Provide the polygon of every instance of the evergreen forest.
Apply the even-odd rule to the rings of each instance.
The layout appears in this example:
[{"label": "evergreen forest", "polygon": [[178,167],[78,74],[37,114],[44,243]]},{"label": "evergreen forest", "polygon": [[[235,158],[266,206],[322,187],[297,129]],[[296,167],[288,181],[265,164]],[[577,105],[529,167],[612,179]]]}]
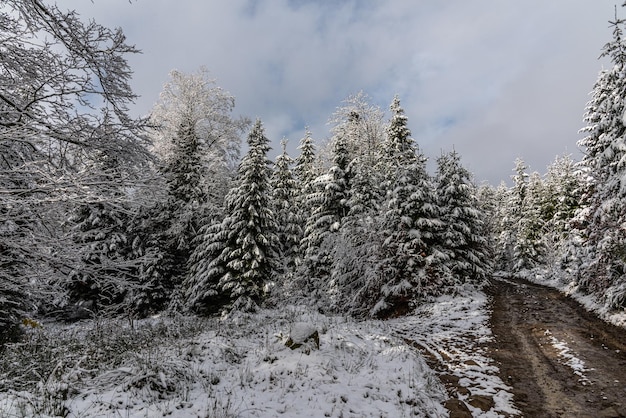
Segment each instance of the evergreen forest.
[{"label": "evergreen forest", "polygon": [[[330,133],[305,131],[296,156],[290,156],[284,143],[276,160],[270,159],[270,142],[262,121],[234,116],[235,98],[216,83],[205,68],[192,73],[173,71],[150,115],[143,119],[130,116],[134,101],[128,57],[139,52],[123,34],[39,0],[4,0],[0,10],[0,345],[21,340],[26,325],[47,320],[74,321],[91,318],[124,318],[131,321],[157,314],[214,316],[235,311],[246,312],[303,303],[323,312],[357,318],[395,318],[409,313],[431,298],[483,287],[492,275],[553,277],[599,299],[609,309],[626,310],[626,42],[623,38],[624,20],[612,21],[613,37],[601,51],[612,65],[599,74],[583,116],[580,162],[567,155],[558,156],[544,173],[531,172],[523,160],[514,161],[512,185],[477,185],[457,152],[450,150],[437,155],[423,155],[399,96],[391,97],[388,109],[378,108],[362,91],[345,99],[329,117]],[[429,159],[435,162],[432,172],[427,167]]]}]

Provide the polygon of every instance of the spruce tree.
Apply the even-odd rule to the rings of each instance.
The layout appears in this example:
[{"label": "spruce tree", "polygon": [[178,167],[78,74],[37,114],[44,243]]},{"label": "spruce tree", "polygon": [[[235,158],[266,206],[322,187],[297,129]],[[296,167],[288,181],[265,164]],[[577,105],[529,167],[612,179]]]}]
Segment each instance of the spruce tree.
[{"label": "spruce tree", "polygon": [[395,167],[404,165],[413,160],[416,152],[414,141],[411,137],[411,133],[408,127],[408,119],[400,103],[399,97],[395,96],[390,106],[390,110],[392,113],[392,117],[386,131],[385,140],[382,145],[383,153],[382,161],[389,167],[388,175],[393,179],[394,174],[393,170]]},{"label": "spruce tree", "polygon": [[527,191],[529,174],[526,171],[528,168],[524,161],[518,158],[515,162],[515,173],[512,177],[514,183],[512,189],[505,191],[499,189],[499,195],[506,199],[502,203],[503,212],[500,218],[499,234],[497,242],[497,253],[496,258],[499,269],[509,272],[514,270],[517,263],[516,256],[520,225],[522,221],[523,213]]},{"label": "spruce tree", "polygon": [[624,20],[616,18],[613,22],[613,40],[605,45],[601,56],[609,58],[612,64],[611,68],[601,72],[592,92],[592,98],[587,106],[584,119],[587,124],[581,131],[587,134],[578,144],[585,152],[582,162],[588,181],[584,197],[585,205],[579,218],[584,225],[583,240],[586,255],[585,266],[580,275],[579,284],[584,288],[602,295],[610,307],[626,307],[626,230],[622,227],[626,222],[626,149],[625,105],[624,100],[626,96],[626,47],[623,36]]},{"label": "spruce tree", "polygon": [[495,225],[493,226],[494,256],[494,267],[496,270],[508,272],[513,268],[513,249],[515,244],[516,234],[516,224],[511,214],[510,207],[512,191],[503,180],[495,190],[494,198],[495,202]]},{"label": "spruce tree", "polygon": [[538,173],[534,172],[530,176],[525,188],[524,198],[516,230],[517,234],[514,249],[515,271],[527,270],[542,264],[546,255],[546,248],[544,239],[546,231],[545,224],[542,214],[544,203],[543,183],[541,177]]},{"label": "spruce tree", "polygon": [[298,202],[297,200],[299,191],[298,184],[293,175],[291,167],[294,161],[287,153],[286,146],[286,141],[282,141],[282,154],[276,158],[275,167],[272,179],[272,202],[274,206],[274,215],[277,225],[277,234],[280,245],[280,257],[283,270],[293,270],[300,262],[299,246],[303,234],[301,212],[297,206]]},{"label": "spruce tree", "polygon": [[154,107],[151,117],[154,128],[151,133],[155,143],[154,150],[158,158],[158,170],[163,182],[157,195],[160,199],[143,213],[137,227],[144,250],[152,255],[141,271],[141,282],[148,288],[161,289],[162,295],[152,295],[153,302],[170,302],[169,307],[176,311],[180,292],[180,286],[187,274],[188,261],[194,250],[196,237],[202,228],[221,218],[225,194],[230,187],[235,168],[235,162],[239,156],[240,133],[248,126],[248,120],[231,118],[235,98],[217,86],[215,80],[210,79],[205,68],[195,73],[187,74],[176,71],[170,72],[170,80],[164,87],[159,100]]},{"label": "spruce tree", "polygon": [[[577,168],[575,163],[569,155],[555,157],[554,161],[548,168],[544,182],[544,201],[542,216],[544,222],[546,254],[545,263],[553,271],[570,264],[571,260],[570,243],[579,238],[574,226],[576,213],[581,206],[583,183],[582,172]],[[562,273],[557,272],[561,277],[565,278]]]},{"label": "spruce tree", "polygon": [[313,194],[314,190],[314,181],[318,176],[320,171],[316,164],[316,149],[311,132],[307,129],[305,135],[301,140],[298,148],[300,152],[299,156],[295,159],[294,175],[297,180],[299,186],[299,190],[297,198],[301,214],[302,219],[305,220],[309,218],[311,211],[307,201],[309,196]]},{"label": "spruce tree", "polygon": [[482,283],[490,271],[489,254],[483,221],[483,214],[480,210],[476,194],[476,188],[471,179],[471,173],[461,165],[460,156],[454,151],[439,157],[437,161],[436,190],[438,205],[441,211],[441,220],[444,225],[440,233],[441,242],[447,257],[445,264],[455,283]]},{"label": "spruce tree", "polygon": [[[89,165],[90,169],[100,174],[99,181],[108,185],[94,201],[84,203],[75,208],[66,224],[71,227],[70,234],[75,245],[77,258],[73,268],[66,278],[59,283],[68,293],[68,298],[70,303],[86,306],[94,313],[100,314],[123,313],[134,316],[147,313],[148,307],[144,305],[140,309],[136,302],[137,294],[141,292],[137,278],[140,273],[140,267],[145,260],[141,251],[135,251],[132,224],[140,202],[134,202],[124,188],[124,176],[129,175],[124,166],[115,156],[99,153]],[[70,315],[76,314],[74,306],[74,312],[69,311]]]},{"label": "spruce tree", "polygon": [[277,229],[271,203],[271,162],[267,157],[269,140],[265,136],[261,121],[258,119],[248,137],[249,149],[239,167],[236,186],[226,196],[226,217],[221,223],[205,228],[204,233],[199,238],[196,250],[191,258],[190,274],[185,284],[187,302],[189,306],[198,311],[216,311],[225,303],[229,303],[233,309],[253,310],[264,300],[267,284],[273,279],[276,267],[279,244],[276,233]]},{"label": "spruce tree", "polygon": [[434,192],[434,185],[426,170],[426,158],[419,152],[413,158],[397,168],[397,175],[384,217],[383,240],[380,272],[382,279],[377,300],[369,314],[376,316],[385,316],[407,313],[421,296],[438,293],[443,280],[442,273],[442,263],[446,258],[437,242],[437,237],[442,224]]},{"label": "spruce tree", "polygon": [[582,173],[576,166],[576,164],[569,154],[557,158],[548,168],[545,182],[546,196],[549,200],[548,205],[549,212],[544,214],[546,221],[550,223],[550,231],[552,231],[552,241],[556,242],[564,240],[570,230],[570,223],[581,204],[583,185]]},{"label": "spruce tree", "polygon": [[347,177],[347,170],[349,162],[349,155],[345,136],[340,135],[335,139],[333,153],[333,164],[325,175],[317,178],[315,182],[315,190],[308,198],[308,203],[313,211],[307,221],[303,239],[301,244],[304,257],[304,264],[306,268],[307,282],[305,292],[319,291],[330,275],[332,267],[332,250],[334,246],[334,235],[340,230],[342,221],[349,211],[347,204],[349,196],[349,181]]},{"label": "spruce tree", "polygon": [[383,230],[385,204],[391,197],[392,188],[399,170],[415,159],[415,148],[407,124],[408,120],[397,96],[393,100],[390,107],[392,114],[391,120],[385,130],[385,135],[381,145],[375,148],[378,161],[373,165],[363,160],[364,156],[357,156],[352,160],[348,169],[350,181],[350,196],[347,202],[349,211],[343,223],[334,252],[334,263],[331,282],[334,304],[344,311],[356,316],[368,316],[373,306],[377,302],[383,282],[380,274],[382,250],[384,237]]}]

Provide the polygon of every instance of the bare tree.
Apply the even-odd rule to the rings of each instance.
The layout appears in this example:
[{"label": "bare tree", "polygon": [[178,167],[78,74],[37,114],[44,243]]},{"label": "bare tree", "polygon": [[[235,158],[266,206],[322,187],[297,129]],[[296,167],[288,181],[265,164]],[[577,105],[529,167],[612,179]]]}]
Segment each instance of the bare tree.
[{"label": "bare tree", "polygon": [[[117,206],[128,197],[119,190],[129,190],[137,184],[137,169],[147,163],[148,157],[144,135],[145,121],[130,116],[129,107],[136,98],[129,85],[131,74],[125,55],[139,52],[135,47],[127,44],[121,29],[111,30],[92,21],[84,23],[74,11],[67,12],[38,0],[4,0],[0,7],[0,291],[14,291],[12,299],[19,299],[18,294],[32,293],[28,286],[64,276],[76,268],[77,243],[70,241],[64,223],[68,215],[77,205],[104,202]],[[0,316],[15,318],[20,317],[19,310],[13,309],[10,314],[0,310]],[[25,299],[10,305],[25,308]],[[115,164],[102,164],[105,159]]]}]

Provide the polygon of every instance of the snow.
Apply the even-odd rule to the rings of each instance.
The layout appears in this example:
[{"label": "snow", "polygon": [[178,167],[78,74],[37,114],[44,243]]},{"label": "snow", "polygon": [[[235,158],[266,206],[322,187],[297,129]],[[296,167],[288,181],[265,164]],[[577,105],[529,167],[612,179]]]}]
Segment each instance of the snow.
[{"label": "snow", "polygon": [[569,348],[566,342],[558,340],[548,329],[543,333],[548,337],[551,344],[557,351],[558,356],[563,362],[562,364],[566,365],[571,368],[576,375],[579,376],[579,382],[583,385],[591,384],[590,380],[586,377],[585,372],[589,370],[585,365],[584,361],[577,357],[575,353]]},{"label": "snow", "polygon": [[317,331],[314,325],[310,323],[304,322],[293,323],[289,335],[291,339],[292,339],[294,343],[303,343]]},{"label": "snow", "polygon": [[[520,414],[513,406],[510,388],[497,377],[498,370],[486,352],[485,343],[493,338],[488,325],[489,311],[487,298],[484,293],[466,288],[461,296],[443,296],[423,304],[412,315],[387,321],[358,321],[338,316],[323,315],[303,306],[291,306],[278,310],[260,310],[255,313],[240,313],[202,322],[198,333],[180,338],[168,338],[153,345],[139,344],[98,370],[70,361],[71,356],[79,358],[85,353],[65,352],[68,358],[56,360],[68,367],[45,378],[36,389],[0,393],[0,417],[48,417],[66,409],[68,417],[126,417],[131,418],[173,416],[185,418],[198,417],[294,417],[443,417],[449,414],[442,404],[450,397],[437,375],[428,365],[424,356],[438,362],[437,369],[444,368],[444,373],[458,377],[459,385],[468,390],[457,394],[469,407],[474,417],[500,417]],[[155,318],[137,322],[136,327],[151,326],[157,329],[186,329],[178,323],[183,319]],[[306,344],[294,350],[284,346],[290,336],[301,339],[318,330],[320,345]],[[489,411],[483,411],[468,404],[471,397],[480,395],[492,398],[495,406]],[[85,330],[71,331],[87,334],[90,327],[99,327],[120,333],[122,326],[87,323],[79,325]],[[36,332],[59,333],[73,325],[49,324]]]},{"label": "snow", "polygon": [[458,377],[460,385],[469,390],[464,394],[459,392],[458,398],[466,403],[472,395],[480,395],[491,397],[496,405],[489,411],[484,411],[467,404],[474,417],[493,417],[519,415],[520,413],[513,405],[512,388],[504,383],[497,375],[499,370],[487,353],[485,344],[493,338],[489,325],[489,310],[487,297],[484,293],[470,288],[462,290],[463,295],[438,297],[434,302],[423,305],[413,316],[396,319],[390,325],[398,335],[419,345],[445,369],[445,373]]},{"label": "snow", "polygon": [[[0,393],[0,417],[52,416],[54,412],[67,408],[69,417],[150,417],[173,416],[186,418],[211,416],[266,417],[282,416],[331,417],[438,417],[447,415],[442,405],[445,398],[444,388],[417,351],[393,335],[387,324],[381,321],[356,322],[340,317],[326,316],[311,312],[306,308],[291,307],[282,311],[262,310],[254,314],[240,314],[218,321],[194,337],[169,340],[163,344],[123,355],[124,363],[93,376],[77,367],[72,378],[67,373],[59,377],[52,376],[42,384],[40,390]],[[292,350],[284,345],[289,333],[308,332],[312,329],[319,330],[320,348],[306,351],[301,349]],[[176,326],[172,319],[161,319],[164,326]]]}]

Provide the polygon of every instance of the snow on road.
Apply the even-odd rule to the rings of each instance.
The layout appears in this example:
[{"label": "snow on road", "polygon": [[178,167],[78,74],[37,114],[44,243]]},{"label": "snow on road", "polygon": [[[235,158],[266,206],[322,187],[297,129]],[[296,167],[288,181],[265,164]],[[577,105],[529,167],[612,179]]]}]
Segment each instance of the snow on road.
[{"label": "snow on road", "polygon": [[549,330],[547,330],[543,333],[549,338],[550,343],[557,351],[558,357],[562,360],[562,364],[564,364],[571,368],[576,375],[579,376],[579,382],[583,385],[592,384],[585,374],[589,369],[585,366],[585,362],[578,357],[568,346],[566,342],[560,340],[553,336]]},{"label": "snow on road", "polygon": [[[425,304],[412,316],[394,320],[391,325],[398,335],[416,343],[432,356],[440,366],[440,374],[454,376],[454,382],[458,377],[457,397],[468,406],[474,417],[495,417],[521,414],[513,405],[513,396],[510,392],[511,388],[498,377],[498,368],[488,356],[485,345],[492,337],[489,322],[490,315],[487,297],[484,293],[469,288],[462,290],[462,295],[438,297],[434,302]],[[486,404],[478,399],[494,401]]]}]

